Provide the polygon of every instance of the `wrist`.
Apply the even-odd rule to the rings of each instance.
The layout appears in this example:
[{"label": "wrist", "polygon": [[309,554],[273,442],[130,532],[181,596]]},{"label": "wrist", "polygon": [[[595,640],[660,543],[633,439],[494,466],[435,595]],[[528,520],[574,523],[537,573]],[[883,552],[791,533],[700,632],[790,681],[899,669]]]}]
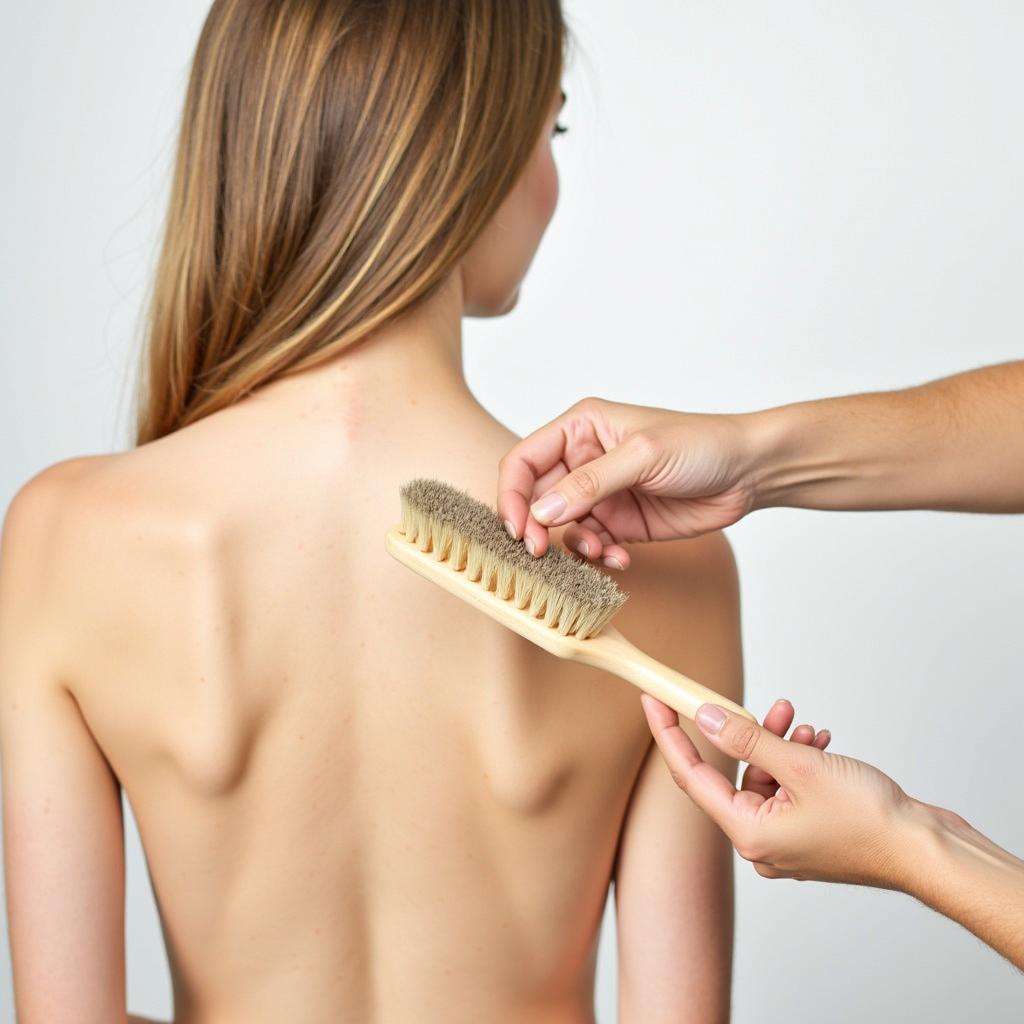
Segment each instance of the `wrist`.
[{"label": "wrist", "polygon": [[909,417],[903,393],[881,393],[818,400],[785,405],[746,415],[745,431],[749,448],[749,477],[754,509],[776,507],[840,510],[907,507],[900,495],[901,481],[907,472],[904,429],[897,427]]},{"label": "wrist", "polygon": [[895,838],[899,849],[896,855],[898,888],[937,909],[947,911],[954,896],[951,886],[951,879],[962,889],[973,879],[1003,876],[1008,872],[1017,879],[1018,889],[1024,876],[1024,863],[974,828],[957,813],[909,798],[900,835]]},{"label": "wrist", "polygon": [[798,490],[814,480],[816,459],[811,447],[816,433],[810,428],[806,409],[803,404],[781,406],[738,416],[744,437],[744,450],[747,456],[744,468],[753,510],[794,505],[799,501]]},{"label": "wrist", "polygon": [[897,825],[891,832],[888,887],[904,892],[928,903],[932,882],[940,871],[940,865],[948,852],[945,846],[944,828],[933,807],[915,799],[908,797],[899,814]]},{"label": "wrist", "polygon": [[1024,970],[1024,862],[975,829],[959,815],[943,808],[908,799],[903,834],[894,838],[894,849],[898,848],[901,867],[899,883],[890,887],[901,889],[937,911],[960,923]]}]

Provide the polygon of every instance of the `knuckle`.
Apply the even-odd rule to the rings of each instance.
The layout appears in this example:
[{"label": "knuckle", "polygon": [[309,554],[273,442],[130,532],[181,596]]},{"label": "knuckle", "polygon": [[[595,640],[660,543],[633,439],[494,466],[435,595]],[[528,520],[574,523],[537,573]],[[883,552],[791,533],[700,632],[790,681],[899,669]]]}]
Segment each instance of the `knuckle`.
[{"label": "knuckle", "polygon": [[657,440],[649,431],[641,429],[629,435],[625,443],[628,445],[631,457],[642,463],[652,461],[659,453],[660,446]]},{"label": "knuckle", "polygon": [[503,474],[508,471],[524,463],[523,453],[526,449],[524,442],[520,441],[515,444],[504,453],[498,462],[499,472]]},{"label": "knuckle", "polygon": [[572,407],[573,410],[580,412],[594,411],[601,408],[605,401],[595,396],[587,396],[576,402]]},{"label": "knuckle", "polygon": [[569,478],[572,487],[577,496],[586,499],[596,498],[600,490],[600,482],[596,473],[591,469],[584,467],[573,472]]},{"label": "knuckle", "polygon": [[949,827],[955,830],[965,830],[971,828],[969,822],[962,816],[956,812],[945,808],[938,808],[937,813],[940,820]]},{"label": "knuckle", "polygon": [[760,733],[758,727],[750,723],[744,722],[733,727],[727,738],[727,744],[731,752],[747,762],[757,746]]},{"label": "knuckle", "polygon": [[734,844],[736,850],[740,857],[747,861],[754,862],[761,860],[760,853],[755,844],[749,837],[742,836],[737,838]]}]

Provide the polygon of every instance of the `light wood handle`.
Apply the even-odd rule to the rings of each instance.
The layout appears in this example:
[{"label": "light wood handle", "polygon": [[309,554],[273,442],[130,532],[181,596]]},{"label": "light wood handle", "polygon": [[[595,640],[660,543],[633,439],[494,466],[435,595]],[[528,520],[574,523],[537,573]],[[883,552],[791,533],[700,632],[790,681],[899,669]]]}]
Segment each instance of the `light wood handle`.
[{"label": "light wood handle", "polygon": [[612,673],[630,682],[693,721],[697,709],[705,702],[717,704],[756,723],[755,717],[746,709],[705,686],[667,666],[640,650],[612,626],[606,626],[598,635],[580,643],[572,657],[576,660]]},{"label": "light wood handle", "polygon": [[613,625],[607,625],[595,636],[585,639],[561,634],[538,618],[531,616],[477,583],[469,580],[464,572],[454,570],[446,563],[437,561],[432,553],[422,551],[406,539],[400,527],[393,527],[385,537],[385,549],[396,559],[420,575],[484,612],[503,625],[558,657],[575,661],[605,670],[635,685],[692,720],[698,707],[705,702],[715,703],[756,722],[750,712],[706,687],[650,657],[630,642]]}]

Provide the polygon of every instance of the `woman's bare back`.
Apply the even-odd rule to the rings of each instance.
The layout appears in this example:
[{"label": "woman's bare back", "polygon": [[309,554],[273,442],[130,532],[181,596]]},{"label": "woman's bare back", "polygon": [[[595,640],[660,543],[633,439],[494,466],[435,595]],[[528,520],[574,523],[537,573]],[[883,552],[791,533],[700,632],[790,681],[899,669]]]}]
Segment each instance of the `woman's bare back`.
[{"label": "woman's bare back", "polygon": [[[75,551],[66,556],[68,608],[77,610],[74,693],[88,726],[130,799],[144,845],[164,931],[180,1024],[253,1024],[260,1021],[590,1021],[597,932],[610,879],[626,857],[634,903],[620,908],[622,970],[641,954],[645,915],[657,943],[659,930],[690,929],[697,957],[712,957],[726,979],[702,983],[709,1001],[728,989],[728,856],[655,758],[635,688],[607,675],[552,658],[388,558],[382,535],[398,518],[398,488],[415,475],[437,476],[490,501],[497,460],[514,438],[469,400],[413,394],[392,409],[368,398],[365,379],[340,369],[326,390],[286,380],[215,416],[132,452],[64,463],[75,522]],[[616,621],[636,641],[736,698],[740,684],[735,589],[728,551],[718,537],[639,553],[625,585],[633,594]],[[652,917],[658,896],[642,891],[659,877],[649,858],[666,859],[665,870],[694,872],[695,920],[663,924]],[[709,924],[699,900],[721,904],[722,922]]]}]

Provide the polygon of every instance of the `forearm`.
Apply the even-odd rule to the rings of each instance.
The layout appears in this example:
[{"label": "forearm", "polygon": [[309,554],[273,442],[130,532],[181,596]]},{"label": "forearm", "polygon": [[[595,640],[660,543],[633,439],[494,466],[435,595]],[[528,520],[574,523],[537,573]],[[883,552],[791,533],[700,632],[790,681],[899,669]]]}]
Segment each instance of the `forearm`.
[{"label": "forearm", "polygon": [[755,454],[752,469],[755,507],[783,506],[834,510],[899,509],[919,508],[987,512],[1024,512],[1024,361],[975,370],[906,390],[856,395],[784,406],[743,417]]},{"label": "forearm", "polygon": [[955,814],[914,801],[908,816],[907,826],[900,839],[901,849],[893,858],[894,886],[907,892],[942,914],[958,922],[1024,971],[1024,862],[992,842]]}]

